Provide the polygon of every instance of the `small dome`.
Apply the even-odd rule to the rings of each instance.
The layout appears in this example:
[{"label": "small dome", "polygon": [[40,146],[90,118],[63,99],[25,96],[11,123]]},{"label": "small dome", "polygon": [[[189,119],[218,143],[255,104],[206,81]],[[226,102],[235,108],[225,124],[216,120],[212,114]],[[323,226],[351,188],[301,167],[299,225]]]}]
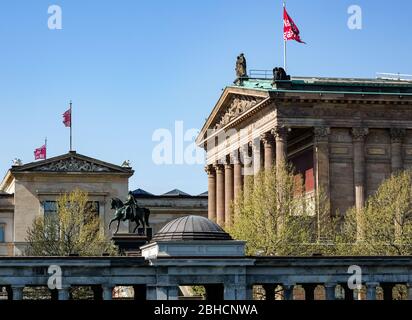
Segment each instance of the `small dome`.
[{"label": "small dome", "polygon": [[232,240],[231,236],[223,230],[220,226],[204,217],[191,215],[192,216],[186,216],[173,220],[168,223],[157,233],[153,237],[152,241],[191,240]]}]

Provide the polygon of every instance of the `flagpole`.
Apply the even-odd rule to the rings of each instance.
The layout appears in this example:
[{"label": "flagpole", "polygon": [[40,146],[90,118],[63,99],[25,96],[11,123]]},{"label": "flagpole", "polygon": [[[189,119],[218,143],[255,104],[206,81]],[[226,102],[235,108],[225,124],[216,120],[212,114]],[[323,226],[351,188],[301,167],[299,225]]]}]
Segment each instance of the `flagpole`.
[{"label": "flagpole", "polygon": [[72,125],[73,121],[72,110],[72,102],[70,99],[70,151],[73,151],[72,146]]},{"label": "flagpole", "polygon": [[[287,42],[285,38],[284,40],[284,69],[286,72],[287,68]],[[283,1],[283,8],[285,9],[286,7],[286,3],[287,2]]]}]

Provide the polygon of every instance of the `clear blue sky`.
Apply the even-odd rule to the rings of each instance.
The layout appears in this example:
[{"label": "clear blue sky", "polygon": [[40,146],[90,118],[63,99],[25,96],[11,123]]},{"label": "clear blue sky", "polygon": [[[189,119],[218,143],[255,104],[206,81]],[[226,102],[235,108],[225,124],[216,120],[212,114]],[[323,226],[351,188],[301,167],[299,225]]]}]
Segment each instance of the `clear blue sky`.
[{"label": "clear blue sky", "polygon": [[[245,52],[250,69],[270,69],[283,64],[282,29],[282,5],[280,0],[159,0],[155,1],[125,0],[16,1],[2,0],[0,4],[0,130],[0,175],[5,173],[14,157],[20,157],[25,163],[33,161],[33,150],[42,144],[44,137],[48,137],[48,156],[55,156],[68,152],[68,130],[62,125],[62,114],[71,98],[74,104],[74,147],[80,153],[118,164],[127,159],[131,160],[136,173],[130,181],[131,190],[139,187],[154,193],[162,193],[177,187],[193,195],[207,190],[207,179],[202,165],[174,165],[156,166],[152,161],[153,131],[159,128],[169,128],[173,133],[175,120],[183,120],[185,129],[201,128],[224,87],[234,81],[234,61],[239,52]],[[289,43],[289,73],[293,75],[312,76],[374,77],[376,72],[393,72],[412,73],[411,58],[412,47],[411,22],[412,2],[408,0],[309,0],[288,0],[288,11],[300,29],[302,38],[308,44]],[[63,30],[51,30],[47,29],[48,7],[52,4],[60,5],[63,12]],[[358,31],[349,30],[347,8],[353,4],[360,5],[363,11],[363,29]]]}]

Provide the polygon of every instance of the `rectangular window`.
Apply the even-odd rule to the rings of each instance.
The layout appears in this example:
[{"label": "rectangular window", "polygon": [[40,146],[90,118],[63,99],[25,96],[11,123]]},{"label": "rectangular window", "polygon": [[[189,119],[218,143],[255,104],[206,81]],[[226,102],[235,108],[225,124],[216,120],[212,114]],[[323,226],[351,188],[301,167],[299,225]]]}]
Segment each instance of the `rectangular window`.
[{"label": "rectangular window", "polygon": [[[56,215],[57,213],[57,202],[55,201],[44,201],[43,204],[44,212],[44,217]],[[98,201],[88,201],[85,209],[99,217],[99,211],[100,207]]]},{"label": "rectangular window", "polygon": [[5,241],[5,224],[0,224],[0,243],[4,243]]},{"label": "rectangular window", "polygon": [[55,201],[45,201],[43,202],[44,214],[45,216],[49,216],[57,213],[57,202]]}]

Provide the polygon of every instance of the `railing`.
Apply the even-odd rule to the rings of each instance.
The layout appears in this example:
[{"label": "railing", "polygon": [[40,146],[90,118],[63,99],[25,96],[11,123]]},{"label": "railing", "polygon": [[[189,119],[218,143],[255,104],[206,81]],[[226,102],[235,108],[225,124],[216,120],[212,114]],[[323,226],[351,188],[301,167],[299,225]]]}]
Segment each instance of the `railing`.
[{"label": "railing", "polygon": [[253,69],[249,70],[249,76],[250,78],[265,79],[273,79],[273,70],[266,70]]}]

